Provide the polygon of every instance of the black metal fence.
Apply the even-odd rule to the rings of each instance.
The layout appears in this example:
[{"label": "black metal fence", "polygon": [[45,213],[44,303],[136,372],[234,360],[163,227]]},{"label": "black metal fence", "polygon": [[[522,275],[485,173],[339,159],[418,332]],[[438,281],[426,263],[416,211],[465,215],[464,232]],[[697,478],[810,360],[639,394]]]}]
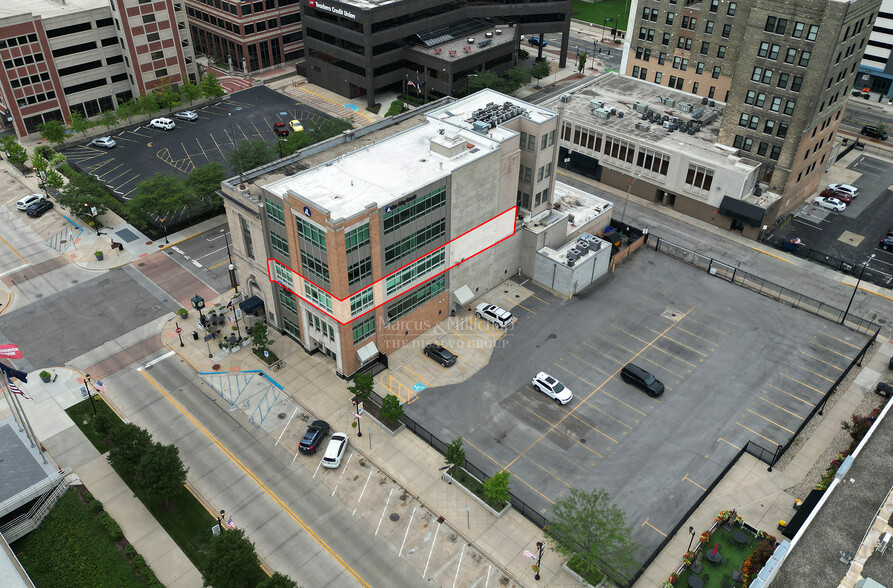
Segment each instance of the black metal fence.
[{"label": "black metal fence", "polygon": [[845,325],[860,333],[869,334],[877,332],[880,328],[878,324],[845,311],[823,302],[782,286],[736,267],[696,252],[661,238],[655,238],[650,241],[656,250],[693,266],[704,270],[711,274],[793,307],[798,308],[832,322]]}]

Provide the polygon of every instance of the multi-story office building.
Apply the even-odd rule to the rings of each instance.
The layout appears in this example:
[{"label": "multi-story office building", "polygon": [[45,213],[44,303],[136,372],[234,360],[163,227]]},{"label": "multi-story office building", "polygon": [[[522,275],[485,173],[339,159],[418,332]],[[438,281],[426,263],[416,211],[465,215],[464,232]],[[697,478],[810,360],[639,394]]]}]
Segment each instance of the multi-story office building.
[{"label": "multi-story office building", "polygon": [[787,211],[816,191],[829,160],[832,144],[871,29],[877,18],[881,0],[830,1],[826,0],[755,0],[686,2],[650,0],[636,0],[631,7],[633,19],[621,71],[627,75],[726,104],[718,142],[736,148],[747,157],[761,163],[760,179],[771,190],[784,196],[780,211]]},{"label": "multi-story office building", "polygon": [[873,92],[877,92],[889,98],[893,98],[893,53],[893,0],[882,0],[880,11],[871,31],[859,69],[859,76],[857,87],[862,88],[867,87]]},{"label": "multi-story office building", "polygon": [[6,10],[0,21],[0,56],[3,66],[0,76],[0,98],[5,109],[5,121],[10,122],[19,137],[35,132],[38,125],[48,120],[68,120],[70,111],[75,110],[88,117],[113,108],[121,101],[144,93],[165,84],[175,86],[195,78],[197,70],[186,24],[186,14],[181,0],[170,2],[134,0],[80,0],[61,2],[46,0],[24,0],[22,5]]},{"label": "multi-story office building", "polygon": [[306,74],[310,82],[351,98],[365,95],[370,106],[376,103],[376,93],[386,90],[419,89],[427,95],[448,96],[465,88],[468,75],[482,69],[501,71],[515,64],[521,35],[555,32],[563,33],[560,66],[565,65],[572,4],[570,0],[522,0],[512,3],[487,0],[470,3],[457,3],[450,0],[350,0],[342,2],[307,0],[303,5],[306,57]]},{"label": "multi-story office building", "polygon": [[[253,296],[244,302],[243,309],[264,307],[269,324],[299,341],[307,351],[320,350],[333,359],[338,374],[351,375],[367,361],[401,347],[489,289],[516,273],[555,275],[545,266],[562,261],[555,253],[567,240],[608,222],[602,215],[578,214],[572,227],[568,215],[552,209],[559,122],[557,113],[492,91],[483,91],[432,110],[397,131],[360,129],[355,142],[363,147],[346,144],[297,163],[311,167],[295,173],[281,169],[255,170],[244,184],[225,182],[222,190],[243,288]],[[576,276],[570,284],[580,289],[589,282]],[[596,214],[609,214],[611,208],[603,200]],[[586,266],[585,280],[600,275]]]},{"label": "multi-story office building", "polygon": [[239,2],[223,0],[186,0],[186,8],[191,34],[196,46],[196,50],[221,60],[230,68],[247,72],[268,69],[284,63],[296,61],[303,56],[303,47],[300,6],[298,0],[264,0]]}]

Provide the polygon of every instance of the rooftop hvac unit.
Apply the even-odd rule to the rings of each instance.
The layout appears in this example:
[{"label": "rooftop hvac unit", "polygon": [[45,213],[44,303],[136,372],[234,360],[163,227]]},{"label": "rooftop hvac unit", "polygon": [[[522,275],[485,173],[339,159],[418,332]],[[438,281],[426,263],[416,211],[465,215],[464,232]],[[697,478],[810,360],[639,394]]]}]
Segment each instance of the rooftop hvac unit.
[{"label": "rooftop hvac unit", "polygon": [[706,97],[702,97],[701,104],[703,105],[707,105],[708,103],[708,98]]},{"label": "rooftop hvac unit", "polygon": [[581,256],[586,255],[584,254],[588,253],[589,248],[589,244],[586,240],[582,240],[577,242],[576,248],[580,250],[581,252]]},{"label": "rooftop hvac unit", "polygon": [[669,98],[665,98],[663,102],[666,106],[670,107],[674,107],[676,104],[676,98],[674,97],[667,97]]},{"label": "rooftop hvac unit", "polygon": [[606,109],[602,108],[593,111],[593,113],[597,118],[604,119],[608,119],[610,115],[610,111]]},{"label": "rooftop hvac unit", "polygon": [[605,104],[603,100],[592,99],[589,103],[590,110],[594,110],[601,109],[603,108]]},{"label": "rooftop hvac unit", "polygon": [[616,113],[619,119],[624,117],[624,113],[622,112],[618,112]]},{"label": "rooftop hvac unit", "polygon": [[568,252],[570,258],[570,255],[573,255],[575,259],[580,257],[581,253],[580,249],[575,248],[571,248]]},{"label": "rooftop hvac unit", "polygon": [[715,102],[714,100],[710,100],[709,103],[710,108],[715,107]]},{"label": "rooftop hvac unit", "polygon": [[568,259],[566,263],[567,266],[570,267],[574,267],[576,259]]},{"label": "rooftop hvac unit", "polygon": [[683,112],[688,113],[692,111],[693,106],[691,103],[685,102],[679,102],[677,106],[679,110]]},{"label": "rooftop hvac unit", "polygon": [[691,118],[696,120],[700,118],[703,114],[704,113],[704,109],[694,109],[691,113]]},{"label": "rooftop hvac unit", "polygon": [[490,125],[486,122],[482,121],[474,121],[473,126],[473,131],[482,134],[486,134],[489,129],[490,129]]},{"label": "rooftop hvac unit", "polygon": [[575,254],[570,251],[569,250],[566,254],[566,259],[570,260],[571,261],[575,261],[578,259],[578,255]]},{"label": "rooftop hvac unit", "polygon": [[485,35],[486,38],[492,38],[493,34],[492,32],[486,32]]},{"label": "rooftop hvac unit", "polygon": [[760,196],[762,193],[762,188],[758,185],[757,184],[754,188],[753,194],[756,196]]},{"label": "rooftop hvac unit", "polygon": [[647,113],[649,109],[649,107],[647,103],[639,101],[634,104],[634,110],[637,112],[643,113]]},{"label": "rooftop hvac unit", "polygon": [[686,132],[690,135],[694,135],[695,133],[695,129],[693,128],[688,128]]},{"label": "rooftop hvac unit", "polygon": [[565,93],[560,96],[560,102],[565,103],[566,103],[570,102],[571,98],[572,95],[569,93]]}]

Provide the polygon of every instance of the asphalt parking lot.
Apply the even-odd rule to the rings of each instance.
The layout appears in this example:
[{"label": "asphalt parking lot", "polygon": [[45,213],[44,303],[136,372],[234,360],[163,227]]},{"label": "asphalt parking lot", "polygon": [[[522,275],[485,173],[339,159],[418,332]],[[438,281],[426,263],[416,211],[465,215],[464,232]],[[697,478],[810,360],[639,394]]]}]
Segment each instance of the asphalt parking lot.
[{"label": "asphalt parking lot", "polygon": [[[95,175],[113,190],[120,200],[127,200],[141,180],[157,173],[171,174],[175,170],[183,175],[210,162],[218,162],[227,167],[226,157],[232,152],[234,141],[249,141],[263,139],[275,147],[278,138],[271,125],[276,122],[298,119],[307,127],[322,119],[331,118],[327,114],[300,103],[285,95],[262,86],[242,91],[227,100],[195,109],[200,117],[194,121],[175,119],[176,127],[168,132],[140,125],[110,135],[117,141],[117,146],[111,149],[100,148],[87,143],[62,151],[71,164],[84,171]],[[190,105],[184,105],[183,110],[188,110]]]},{"label": "asphalt parking lot", "polygon": [[[863,336],[725,282],[645,248],[621,265],[611,279],[571,300],[557,298],[528,283],[522,285],[533,293],[512,309],[519,321],[494,348],[488,365],[462,383],[423,389],[406,407],[406,413],[445,442],[463,436],[469,461],[489,474],[507,468],[512,474],[512,492],[548,518],[553,503],[569,493],[570,488],[606,488],[626,514],[644,558],[656,547],[746,441],[753,441],[770,450],[787,441],[866,341]],[[655,399],[622,382],[618,371],[630,360],[653,373],[667,385],[664,395]],[[561,407],[532,388],[529,380],[541,369],[560,379],[575,395],[570,403]]]},{"label": "asphalt parking lot", "polygon": [[[874,253],[875,257],[870,264],[871,269],[893,274],[893,249],[886,251],[879,247],[879,242],[893,226],[893,193],[890,189],[890,179],[893,175],[893,163],[867,155],[859,155],[846,169],[859,175],[857,180],[843,182],[852,184],[859,188],[859,195],[841,214],[812,205],[812,198],[797,208],[792,220],[784,227],[772,233],[770,239],[773,243],[798,238],[808,247],[855,265],[861,264]],[[831,182],[841,182],[830,172],[821,185],[823,189]]]}]

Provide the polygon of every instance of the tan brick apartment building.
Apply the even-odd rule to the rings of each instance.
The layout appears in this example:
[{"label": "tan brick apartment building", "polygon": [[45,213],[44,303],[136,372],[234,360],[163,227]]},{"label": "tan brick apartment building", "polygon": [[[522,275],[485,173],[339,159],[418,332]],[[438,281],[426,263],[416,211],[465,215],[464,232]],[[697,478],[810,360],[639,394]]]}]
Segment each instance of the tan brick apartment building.
[{"label": "tan brick apartment building", "polygon": [[856,0],[848,2],[833,0],[705,0],[699,3],[682,0],[634,0],[631,11],[631,22],[621,71],[630,76],[693,95],[689,102],[697,104],[704,100],[724,103],[718,142],[761,164],[758,180],[764,188],[782,196],[776,215],[789,211],[819,189],[851,87],[880,6],[880,0]]},{"label": "tan brick apartment building", "polygon": [[0,59],[4,63],[0,75],[0,100],[4,109],[4,125],[12,125],[17,136],[21,137],[35,132],[38,125],[48,120],[68,120],[70,110],[76,110],[88,118],[113,108],[122,100],[147,92],[163,84],[176,86],[196,77],[197,73],[182,0],[145,1],[141,0],[68,0],[61,2],[46,0],[22,0],[0,18]]}]

